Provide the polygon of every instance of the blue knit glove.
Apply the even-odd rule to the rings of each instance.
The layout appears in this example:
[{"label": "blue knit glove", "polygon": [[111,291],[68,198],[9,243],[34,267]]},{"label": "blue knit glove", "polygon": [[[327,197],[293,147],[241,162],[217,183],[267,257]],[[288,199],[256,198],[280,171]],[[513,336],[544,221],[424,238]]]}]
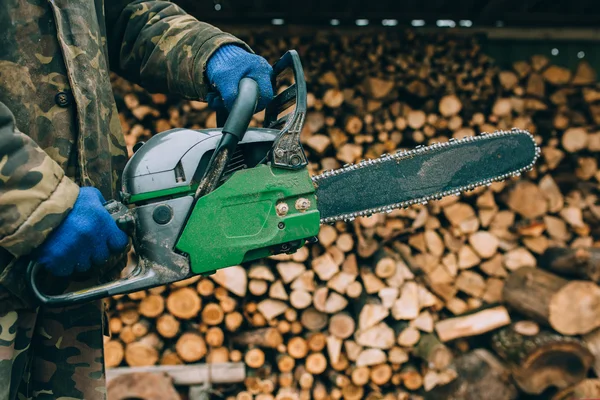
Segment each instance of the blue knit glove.
[{"label": "blue knit glove", "polygon": [[87,272],[92,265],[101,266],[108,261],[111,254],[123,252],[129,244],[129,237],[119,229],[109,213],[103,206],[105,201],[98,189],[91,187],[81,187],[78,197],[72,209],[62,223],[49,236],[39,249],[37,253],[37,262],[41,264],[55,276],[70,276],[74,271],[81,272]]},{"label": "blue knit glove", "polygon": [[256,112],[262,111],[273,98],[273,89],[271,81],[271,77],[273,72],[272,68],[268,61],[262,57],[248,52],[242,48],[235,45],[224,45],[217,50],[208,60],[206,72],[209,82],[216,87],[222,98],[214,97],[209,97],[207,100],[211,108],[216,109],[224,103],[225,107],[230,110],[237,96],[239,83],[243,77],[248,77],[254,79],[257,83],[259,87],[259,100],[257,105]]}]

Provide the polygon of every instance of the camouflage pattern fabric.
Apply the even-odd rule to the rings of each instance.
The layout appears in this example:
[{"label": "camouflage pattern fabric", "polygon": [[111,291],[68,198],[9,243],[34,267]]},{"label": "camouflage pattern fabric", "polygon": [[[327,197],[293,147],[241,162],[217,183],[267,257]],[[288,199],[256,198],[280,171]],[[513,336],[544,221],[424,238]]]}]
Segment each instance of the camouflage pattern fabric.
[{"label": "camouflage pattern fabric", "polygon": [[[100,344],[102,318],[96,305],[90,304],[75,310],[38,310],[26,288],[24,275],[27,258],[62,220],[74,203],[80,186],[95,186],[106,199],[116,198],[120,187],[120,176],[127,159],[126,147],[110,82],[109,71],[113,71],[150,91],[177,94],[188,99],[205,100],[210,90],[204,73],[207,61],[220,45],[236,44],[251,52],[250,48],[238,38],[193,18],[170,1],[88,0],[1,0],[0,5],[0,359],[0,382],[13,382],[0,388],[0,399],[29,398],[39,391],[38,398],[87,399],[103,399],[102,374],[89,359],[102,365]],[[22,382],[21,375],[32,392],[16,397],[15,382]],[[73,390],[54,381],[65,374],[73,374]],[[87,278],[94,282],[98,281],[106,271],[97,271]],[[80,383],[97,376],[98,389],[87,390],[96,384]],[[48,278],[48,288],[63,282]]]},{"label": "camouflage pattern fabric", "polygon": [[22,310],[12,311],[0,316],[0,378],[4,384],[0,388],[0,400],[14,399],[22,400],[27,399],[53,400],[60,399],[98,399],[105,398],[105,380],[103,360],[103,336],[98,322],[102,317],[102,304],[98,302],[62,309],[42,309],[38,311]]}]

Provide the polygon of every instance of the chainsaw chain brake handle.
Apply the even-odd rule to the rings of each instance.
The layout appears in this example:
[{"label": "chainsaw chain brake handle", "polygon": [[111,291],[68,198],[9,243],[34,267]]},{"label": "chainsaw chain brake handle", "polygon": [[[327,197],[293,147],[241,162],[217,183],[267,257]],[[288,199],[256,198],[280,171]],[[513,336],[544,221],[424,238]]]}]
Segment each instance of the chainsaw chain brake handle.
[{"label": "chainsaw chain brake handle", "polygon": [[[273,65],[272,86],[276,93],[278,86],[278,78],[282,77],[287,71],[291,70],[294,78],[294,83],[273,98],[266,108],[263,126],[265,128],[280,130],[270,153],[270,158],[273,165],[280,168],[295,169],[304,168],[308,163],[307,159],[300,142],[300,134],[304,125],[307,108],[307,91],[304,73],[299,55],[296,50],[289,50]],[[217,126],[223,126],[229,119],[227,110],[223,107],[217,110]],[[280,114],[295,105],[295,109],[291,113],[287,113],[280,118]]]},{"label": "chainsaw chain brake handle", "polygon": [[[280,133],[275,140],[271,153],[271,163],[276,167],[290,169],[303,169],[308,162],[300,141],[300,134],[304,125],[307,108],[307,91],[304,73],[299,55],[296,50],[288,50],[273,67],[274,72],[272,79],[273,86],[277,88],[277,79],[290,69],[292,70],[295,82],[272,99],[265,111],[264,127],[280,129]],[[280,118],[279,115],[295,104],[294,112],[288,112]]]}]

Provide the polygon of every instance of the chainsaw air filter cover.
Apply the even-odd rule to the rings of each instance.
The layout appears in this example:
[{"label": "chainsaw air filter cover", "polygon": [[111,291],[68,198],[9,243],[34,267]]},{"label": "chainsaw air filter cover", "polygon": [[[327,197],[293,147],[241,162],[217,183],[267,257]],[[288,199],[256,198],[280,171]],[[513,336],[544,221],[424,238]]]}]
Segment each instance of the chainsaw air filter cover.
[{"label": "chainsaw air filter cover", "polygon": [[[197,130],[185,129],[174,129],[162,132],[154,136],[146,142],[137,146],[133,155],[124,169],[122,187],[122,199],[129,203],[142,203],[171,196],[184,194],[194,190],[202,177],[214,150],[222,134],[222,129],[212,129]],[[256,128],[250,128],[238,146],[224,174],[222,182],[226,180],[235,171],[256,166],[264,160],[273,143],[279,131],[274,129]]]}]

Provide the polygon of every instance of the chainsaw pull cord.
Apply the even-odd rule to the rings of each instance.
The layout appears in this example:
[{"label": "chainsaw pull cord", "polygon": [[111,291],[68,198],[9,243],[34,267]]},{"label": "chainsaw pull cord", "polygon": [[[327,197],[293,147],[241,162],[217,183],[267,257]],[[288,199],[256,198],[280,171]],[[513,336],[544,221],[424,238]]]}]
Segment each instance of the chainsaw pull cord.
[{"label": "chainsaw pull cord", "polygon": [[222,136],[214,151],[207,168],[206,172],[201,180],[194,196],[195,200],[211,192],[218,184],[228,163],[238,144],[243,138],[254,114],[258,103],[259,93],[259,86],[252,78],[243,78],[239,84],[238,95],[233,105],[222,130]]}]

